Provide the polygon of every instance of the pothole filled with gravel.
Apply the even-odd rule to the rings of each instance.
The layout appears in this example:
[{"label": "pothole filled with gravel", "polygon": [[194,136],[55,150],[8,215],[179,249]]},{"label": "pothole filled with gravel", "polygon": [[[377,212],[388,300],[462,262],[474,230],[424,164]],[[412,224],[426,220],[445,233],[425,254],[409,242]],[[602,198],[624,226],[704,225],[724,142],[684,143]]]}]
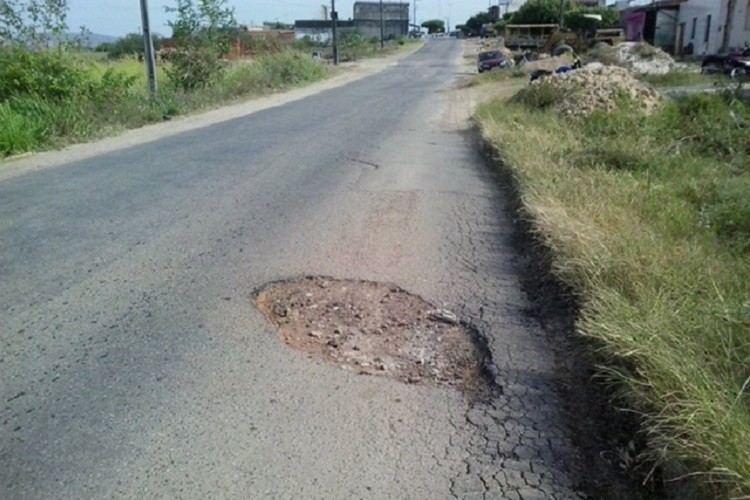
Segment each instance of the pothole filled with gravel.
[{"label": "pothole filled with gravel", "polygon": [[309,353],[333,364],[366,375],[391,377],[407,383],[452,386],[475,394],[488,388],[485,370],[490,356],[475,331],[463,324],[454,313],[433,306],[421,298],[393,285],[362,281],[337,280],[318,277],[309,277],[301,280],[272,283],[253,295],[253,303],[278,330],[278,337],[292,348]]}]

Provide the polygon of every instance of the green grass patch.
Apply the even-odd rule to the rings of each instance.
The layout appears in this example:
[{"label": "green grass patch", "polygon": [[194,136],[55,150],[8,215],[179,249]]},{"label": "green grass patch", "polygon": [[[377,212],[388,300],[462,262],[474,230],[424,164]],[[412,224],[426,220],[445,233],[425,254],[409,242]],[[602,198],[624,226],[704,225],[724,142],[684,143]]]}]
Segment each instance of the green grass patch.
[{"label": "green grass patch", "polygon": [[234,63],[223,72],[210,79],[209,84],[189,91],[178,89],[170,85],[163,65],[158,70],[159,93],[153,100],[147,95],[144,64],[131,57],[112,61],[60,50],[34,53],[21,48],[0,48],[0,157],[58,147],[68,143],[106,136],[121,130],[138,127],[174,116],[188,113],[321,80],[332,72],[327,64],[314,60],[307,54],[292,50],[268,53],[252,60]]},{"label": "green grass patch", "polygon": [[686,86],[731,84],[731,79],[724,75],[719,74],[715,75],[703,75],[698,71],[686,69],[676,69],[664,74],[645,74],[639,76],[642,80],[656,87],[677,87]]},{"label": "green grass patch", "polygon": [[701,95],[668,102],[651,117],[628,111],[610,113],[598,112],[586,119],[564,118],[550,111],[531,111],[521,104],[498,99],[481,107],[476,115],[484,137],[492,144],[515,178],[525,213],[553,255],[553,271],[579,294],[581,310],[576,329],[591,340],[601,353],[601,372],[620,387],[628,406],[644,415],[651,459],[670,462],[703,479],[709,496],[744,497],[750,495],[750,259],[750,106],[730,97]]},{"label": "green grass patch", "polygon": [[514,66],[508,68],[496,69],[478,74],[473,77],[472,82],[473,85],[481,85],[494,82],[504,82],[517,79],[529,79],[529,72],[522,67],[518,66]]}]

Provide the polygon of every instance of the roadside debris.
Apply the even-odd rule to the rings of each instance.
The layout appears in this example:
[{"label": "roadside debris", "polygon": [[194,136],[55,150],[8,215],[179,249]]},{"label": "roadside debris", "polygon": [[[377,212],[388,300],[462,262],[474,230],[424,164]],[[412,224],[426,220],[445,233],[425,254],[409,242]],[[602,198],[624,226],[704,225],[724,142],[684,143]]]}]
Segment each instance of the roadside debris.
[{"label": "roadside debris", "polygon": [[623,68],[595,63],[581,68],[561,73],[551,74],[526,86],[512,98],[534,108],[552,108],[565,115],[585,116],[596,110],[612,111],[619,108],[625,102],[648,115],[660,106],[661,98],[659,93],[641,82],[627,70]]},{"label": "roadside debris", "polygon": [[459,321],[456,315],[450,311],[443,309],[437,309],[428,312],[427,317],[432,320],[437,321],[443,322],[449,324],[458,324]]},{"label": "roadside debris", "polygon": [[598,61],[604,64],[620,66],[636,74],[667,74],[676,67],[676,63],[670,55],[659,48],[644,42],[622,42],[613,47],[606,44],[601,44],[588,53],[588,58]]}]

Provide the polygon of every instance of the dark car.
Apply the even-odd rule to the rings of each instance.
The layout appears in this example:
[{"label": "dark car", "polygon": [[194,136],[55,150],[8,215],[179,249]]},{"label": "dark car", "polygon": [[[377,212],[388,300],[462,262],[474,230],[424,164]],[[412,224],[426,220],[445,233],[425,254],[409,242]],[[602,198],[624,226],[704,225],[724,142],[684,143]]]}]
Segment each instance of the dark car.
[{"label": "dark car", "polygon": [[504,68],[508,66],[508,62],[502,52],[496,51],[488,51],[484,52],[480,52],[478,55],[477,65],[479,73],[490,70],[494,68]]}]

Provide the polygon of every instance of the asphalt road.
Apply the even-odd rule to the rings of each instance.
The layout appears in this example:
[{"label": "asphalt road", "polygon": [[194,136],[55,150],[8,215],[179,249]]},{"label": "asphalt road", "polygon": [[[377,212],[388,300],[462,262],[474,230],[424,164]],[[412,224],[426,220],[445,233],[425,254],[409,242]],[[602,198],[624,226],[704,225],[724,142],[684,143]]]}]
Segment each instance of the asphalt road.
[{"label": "asphalt road", "polygon": [[[575,454],[554,387],[552,356],[535,324],[526,318],[505,200],[467,135],[466,102],[456,99],[450,88],[461,68],[459,41],[437,41],[375,76],[289,104],[152,142],[0,182],[0,498],[569,498],[578,492],[569,468]],[[270,326],[248,300],[254,289],[270,281],[306,275],[393,282],[480,325],[489,342],[502,391],[492,401],[470,404],[456,391],[358,375],[311,358],[280,343]]]}]

